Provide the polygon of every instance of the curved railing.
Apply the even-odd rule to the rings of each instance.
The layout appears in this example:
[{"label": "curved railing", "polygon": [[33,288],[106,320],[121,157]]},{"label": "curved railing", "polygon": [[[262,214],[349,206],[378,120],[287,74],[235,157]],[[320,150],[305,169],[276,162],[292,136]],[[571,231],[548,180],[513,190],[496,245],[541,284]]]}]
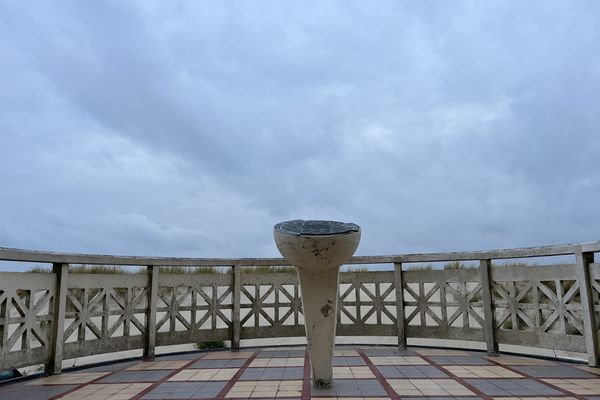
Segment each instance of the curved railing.
[{"label": "curved railing", "polygon": [[[153,357],[157,346],[225,340],[231,340],[232,348],[239,348],[240,339],[304,336],[303,318],[297,276],[292,272],[244,273],[244,267],[289,266],[285,259],[216,259],[137,257],[56,253],[0,248],[0,261],[52,263],[52,273],[0,272],[0,370],[45,363],[48,373],[60,373],[62,360],[104,353],[143,349],[144,357]],[[488,352],[497,352],[499,343],[587,353],[590,365],[598,365],[598,313],[600,309],[600,265],[594,262],[594,253],[600,252],[600,242],[578,244],[486,251],[354,257],[347,264],[386,264],[394,268],[387,271],[343,272],[340,277],[337,335],[342,336],[396,336],[400,346],[405,346],[408,338],[427,338],[445,340],[467,340],[485,343]],[[69,264],[91,264],[146,267],[147,274],[107,274],[69,273]],[[570,255],[570,262],[549,265],[493,264],[494,260]],[[406,264],[478,260],[475,268],[433,269],[402,268]],[[227,267],[226,273],[188,274],[162,273],[161,266],[197,267]]]}]

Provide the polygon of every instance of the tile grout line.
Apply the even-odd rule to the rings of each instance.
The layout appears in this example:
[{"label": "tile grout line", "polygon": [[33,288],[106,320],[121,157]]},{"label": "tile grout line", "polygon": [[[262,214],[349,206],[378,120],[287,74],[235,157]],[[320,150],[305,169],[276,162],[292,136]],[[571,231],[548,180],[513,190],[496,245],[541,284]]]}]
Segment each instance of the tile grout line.
[{"label": "tile grout line", "polygon": [[308,347],[305,351],[304,361],[303,378],[302,383],[303,381],[301,396],[302,400],[311,400],[311,390],[312,386],[311,375],[311,368],[308,350]]},{"label": "tile grout line", "polygon": [[383,387],[387,394],[389,398],[393,400],[400,399],[400,397],[391,386],[383,375],[371,361],[364,351],[357,346],[355,349],[365,362],[375,376],[376,378]]},{"label": "tile grout line", "polygon": [[231,389],[239,379],[242,375],[248,368],[254,359],[256,359],[258,355],[261,351],[259,348],[254,350],[246,350],[249,351],[253,351],[253,353],[239,369],[233,377],[229,380],[228,380],[223,388],[214,398],[217,399],[224,399],[226,395]]}]

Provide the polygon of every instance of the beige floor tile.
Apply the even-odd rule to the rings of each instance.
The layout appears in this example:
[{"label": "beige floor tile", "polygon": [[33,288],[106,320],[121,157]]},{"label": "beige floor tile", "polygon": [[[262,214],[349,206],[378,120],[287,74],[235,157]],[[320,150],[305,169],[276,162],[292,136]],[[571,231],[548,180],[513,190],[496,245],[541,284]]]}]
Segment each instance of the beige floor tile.
[{"label": "beige floor tile", "polygon": [[375,378],[375,376],[368,366],[351,366],[349,367],[333,367],[333,377],[340,379],[348,379]]},{"label": "beige floor tile", "polygon": [[410,396],[414,395],[417,396],[422,394],[419,390],[415,389],[395,389],[393,386],[392,388],[401,396]]},{"label": "beige floor tile", "polygon": [[387,379],[387,381],[394,390],[401,396],[466,396],[475,395],[473,392],[458,382],[451,379]]},{"label": "beige floor tile", "polygon": [[282,357],[278,358],[256,358],[250,363],[250,367],[300,367],[304,366],[305,361],[303,357],[293,357],[289,358]]},{"label": "beige floor tile", "polygon": [[276,395],[278,397],[300,397],[301,395],[301,391],[291,391],[279,390]]},{"label": "beige floor tile", "polygon": [[460,378],[521,378],[523,376],[506,368],[499,366],[456,366],[444,366],[442,367],[452,374]]},{"label": "beige floor tile", "polygon": [[374,357],[369,357],[369,358],[373,364],[378,365],[430,365],[427,361],[420,357],[416,356],[390,356]]},{"label": "beige floor tile", "polygon": [[168,379],[168,381],[227,381],[233,378],[235,374],[239,371],[239,368],[226,368],[222,369],[189,369],[183,370]]},{"label": "beige floor tile", "polygon": [[134,384],[90,384],[83,387],[60,398],[62,400],[129,400],[153,384],[151,383],[136,383]]}]

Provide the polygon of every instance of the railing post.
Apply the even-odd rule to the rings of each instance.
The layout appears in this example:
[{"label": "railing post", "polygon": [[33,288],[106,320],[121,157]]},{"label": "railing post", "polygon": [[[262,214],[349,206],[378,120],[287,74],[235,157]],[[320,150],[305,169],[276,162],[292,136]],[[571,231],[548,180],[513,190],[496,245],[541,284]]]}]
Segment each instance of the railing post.
[{"label": "railing post", "polygon": [[62,369],[64,337],[64,328],[66,305],[67,285],[69,264],[63,263],[53,263],[53,272],[56,276],[56,286],[53,304],[52,323],[50,341],[50,361],[45,367],[45,372],[50,375],[60,374]]},{"label": "railing post", "polygon": [[402,268],[402,263],[398,262],[394,264],[394,283],[395,287],[396,307],[397,330],[398,346],[403,349],[407,347],[405,323],[404,306],[403,291]]},{"label": "railing post", "polygon": [[484,319],[484,326],[483,326],[487,352],[493,354],[498,352],[498,345],[496,335],[496,326],[493,306],[492,285],[493,285],[491,273],[492,263],[490,259],[482,259],[480,262],[480,272],[482,291],[482,296]]},{"label": "railing post", "polygon": [[600,366],[599,355],[599,351],[594,304],[590,279],[589,266],[594,260],[594,256],[592,252],[584,252],[580,249],[575,253],[577,268],[577,278],[579,282],[580,297],[583,314],[584,333],[589,366]]},{"label": "railing post", "polygon": [[146,329],[145,342],[143,354],[143,359],[154,359],[156,343],[156,319],[157,309],[159,274],[160,266],[151,265],[147,266],[148,280],[149,278],[148,287],[148,309],[146,319]]},{"label": "railing post", "polygon": [[233,266],[233,279],[232,302],[233,306],[232,313],[232,332],[231,345],[232,349],[236,350],[240,350],[241,329],[240,318],[240,310],[241,288],[241,271],[242,267],[238,264]]}]

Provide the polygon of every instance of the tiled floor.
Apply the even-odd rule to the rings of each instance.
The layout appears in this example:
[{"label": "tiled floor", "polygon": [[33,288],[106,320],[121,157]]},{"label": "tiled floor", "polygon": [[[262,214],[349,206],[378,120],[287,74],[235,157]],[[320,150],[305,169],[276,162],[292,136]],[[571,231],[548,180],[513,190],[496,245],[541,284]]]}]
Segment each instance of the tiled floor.
[{"label": "tiled floor", "polygon": [[356,350],[350,349],[338,349],[334,350],[334,356],[340,356],[353,357],[357,357],[360,355],[359,354]]},{"label": "tiled floor", "polygon": [[75,389],[78,386],[74,385],[46,386],[28,386],[16,384],[0,387],[0,398],[3,400],[46,400]]},{"label": "tiled floor", "polygon": [[359,356],[336,356],[338,357],[334,357],[334,365],[337,366],[357,366],[366,365],[365,361]]},{"label": "tiled floor", "polygon": [[239,352],[231,351],[224,351],[220,352],[216,352],[210,353],[202,358],[206,360],[211,360],[216,359],[214,360],[229,359],[246,359],[252,357],[254,354],[254,352],[248,351],[237,351]]},{"label": "tiled floor", "polygon": [[159,381],[169,375],[174,371],[168,370],[146,370],[134,371],[126,370],[124,371],[117,371],[98,380],[98,383],[125,383],[148,382],[154,382]]},{"label": "tiled floor", "polygon": [[302,379],[304,374],[304,368],[300,367],[291,367],[287,368],[279,367],[273,367],[271,368],[247,368],[240,377],[239,380],[257,381],[258,380],[274,380],[297,379]]},{"label": "tiled floor", "polygon": [[586,366],[588,365],[575,365],[575,367],[581,370],[592,373],[598,375],[600,375],[600,368],[592,367]]},{"label": "tiled floor", "polygon": [[431,365],[415,366],[410,366],[406,365],[402,366],[386,366],[377,366],[377,368],[384,378],[448,378],[448,375],[437,367]]},{"label": "tiled floor", "polygon": [[382,383],[375,379],[338,379],[333,387],[324,389],[311,389],[311,395],[315,397],[323,397],[327,396],[348,398],[352,397],[386,397],[387,393]]},{"label": "tiled floor", "polygon": [[465,351],[459,350],[437,349],[418,349],[414,351],[419,355],[426,356],[470,356],[470,353]]},{"label": "tiled floor", "polygon": [[[537,396],[535,397],[492,397],[492,400],[547,400],[558,399],[555,397],[541,397]],[[568,396],[564,397],[560,397],[561,400],[577,400],[577,398]]]},{"label": "tiled floor", "polygon": [[561,392],[549,386],[535,380],[529,379],[466,379],[465,382],[472,386],[477,390],[486,395],[493,396],[540,396],[561,395]]},{"label": "tiled floor", "polygon": [[557,363],[550,360],[525,357],[514,356],[506,355],[500,356],[493,356],[488,359],[498,364],[507,365],[511,365],[515,366],[520,365],[530,366],[537,365],[556,365]]},{"label": "tiled floor", "polygon": [[514,356],[490,356],[482,352],[456,350],[411,348],[403,351],[391,346],[356,346],[336,347],[334,362],[334,387],[322,389],[311,388],[306,351],[303,347],[294,347],[246,349],[239,352],[223,351],[201,352],[157,357],[155,361],[130,361],[91,368],[4,386],[0,386],[0,400],[141,400],[226,399],[345,400],[545,400],[600,400],[600,369],[590,368],[585,365]]},{"label": "tiled floor", "polygon": [[280,348],[268,348],[264,350],[257,355],[257,358],[263,358],[284,357],[288,358],[293,357],[304,357],[305,351],[304,347],[302,349],[295,347],[291,348],[287,347]]},{"label": "tiled floor", "polygon": [[312,397],[311,400],[390,400],[390,398],[388,397],[339,397],[341,398],[335,397]]},{"label": "tiled floor", "polygon": [[[226,382],[163,382],[152,388],[149,392],[145,394],[140,398],[144,400],[181,399],[209,399],[216,398],[226,385]],[[122,400],[130,400],[131,398],[127,399],[119,399]]]},{"label": "tiled floor", "polygon": [[201,359],[195,362],[187,368],[238,368],[245,364],[247,360],[245,359],[221,359],[217,360],[205,359]]},{"label": "tiled floor", "polygon": [[582,395],[600,395],[600,379],[543,379],[544,382],[548,383],[575,394]]},{"label": "tiled floor", "polygon": [[434,363],[440,365],[457,365],[461,366],[480,365],[493,365],[491,362],[483,358],[475,356],[432,356],[428,358]]},{"label": "tiled floor", "polygon": [[597,375],[591,373],[572,366],[563,366],[559,368],[555,366],[514,366],[513,368],[517,371],[534,377],[553,378],[551,377],[560,378],[597,378]]},{"label": "tiled floor", "polygon": [[162,361],[140,362],[127,368],[127,370],[166,370],[179,369],[189,363],[189,361],[182,361],[177,360],[173,361]]},{"label": "tiled floor", "polygon": [[76,384],[80,384],[87,383],[102,377],[110,373],[108,372],[95,372],[91,373],[85,372],[73,372],[73,373],[51,376],[46,377],[34,380],[28,383],[30,385],[53,385]]}]

